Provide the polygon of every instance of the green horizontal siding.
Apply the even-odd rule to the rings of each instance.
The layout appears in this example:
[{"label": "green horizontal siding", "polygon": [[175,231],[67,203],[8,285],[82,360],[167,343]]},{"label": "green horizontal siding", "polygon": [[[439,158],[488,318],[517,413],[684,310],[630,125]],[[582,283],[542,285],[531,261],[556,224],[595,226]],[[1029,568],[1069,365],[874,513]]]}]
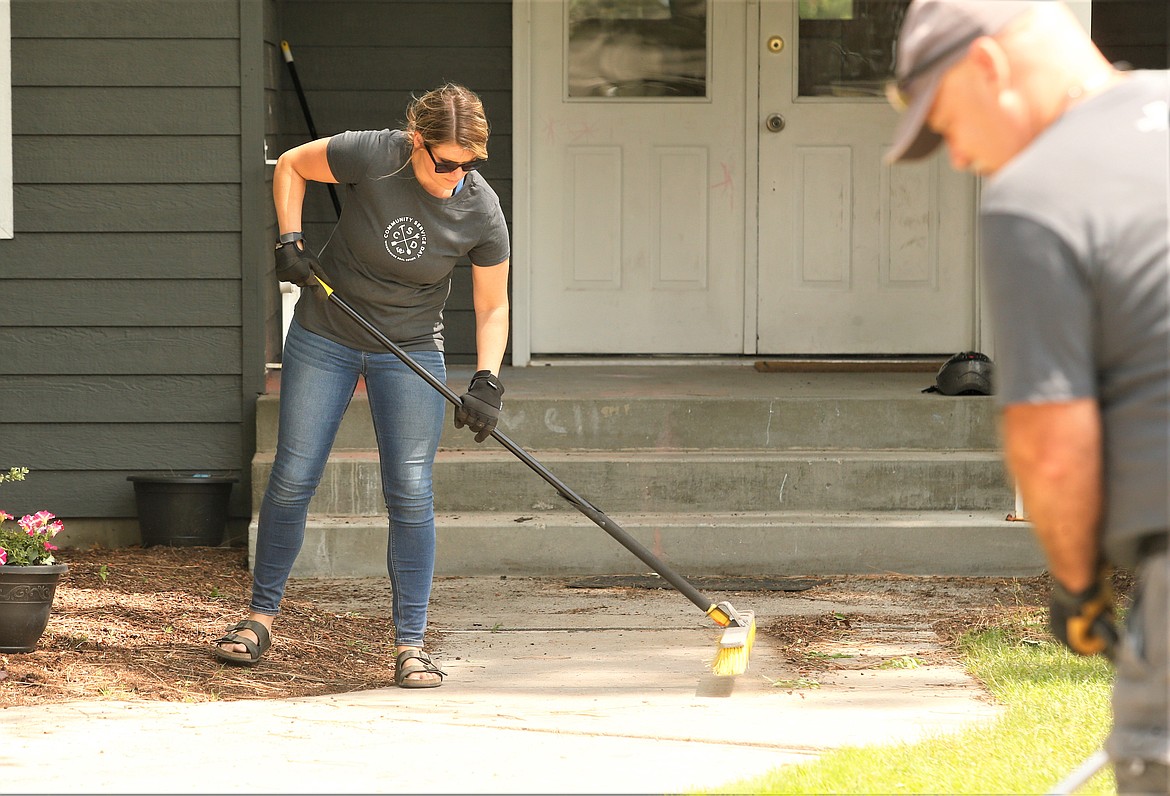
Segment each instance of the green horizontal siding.
[{"label": "green horizontal siding", "polygon": [[238,135],[240,131],[239,92],[238,87],[199,88],[125,87],[115,86],[85,87],[25,86],[13,84],[13,135]]},{"label": "green horizontal siding", "polygon": [[[240,373],[242,367],[240,330],[236,328],[185,327],[170,325],[155,327],[74,327],[57,325],[36,327],[0,326],[0,351],[4,351],[3,376],[87,374],[104,374],[116,378],[142,374],[227,375]],[[36,407],[45,419],[71,420],[49,403]],[[122,388],[128,393],[133,389],[128,379]]]},{"label": "green horizontal siding", "polygon": [[412,2],[360,2],[341,0],[323,3],[302,1],[281,3],[281,23],[287,31],[313,31],[312,46],[399,48],[418,46],[425,37],[419,35],[421,31],[432,31],[434,43],[447,47],[482,49],[486,43],[509,42],[511,34],[510,4],[463,0],[457,3],[437,4],[431,0]]},{"label": "green horizontal siding", "polygon": [[118,374],[116,378],[99,375],[32,375],[10,376],[0,380],[0,405],[4,406],[4,421],[8,423],[34,423],[40,419],[45,406],[54,406],[54,411],[71,422],[86,423],[108,422],[123,423],[196,422],[218,422],[241,419],[239,375],[229,374],[216,376],[205,374],[179,375],[152,372],[138,375]]},{"label": "green horizontal siding", "polygon": [[[5,485],[3,502],[22,501],[65,517],[126,517],[136,513],[129,473],[217,470],[247,476],[254,436],[252,409],[263,375],[245,332],[263,321],[246,317],[246,281],[270,267],[260,252],[244,257],[250,215],[262,221],[263,211],[245,206],[245,169],[264,179],[260,135],[245,149],[244,132],[265,127],[259,101],[244,115],[245,66],[263,61],[258,16],[273,9],[270,0],[13,0],[12,19],[15,238],[0,242],[0,291],[11,310],[0,315],[0,404],[12,408],[0,415],[0,466],[30,467],[29,481]],[[232,505],[237,516],[251,513],[246,491]],[[255,59],[240,39],[250,29]]]},{"label": "green horizontal siding", "polygon": [[154,135],[100,136],[16,136],[13,142],[15,180],[23,184],[236,183],[240,183],[239,140],[237,136],[176,136]]},{"label": "green horizontal siding", "polygon": [[12,45],[13,83],[28,86],[239,86],[239,42],[234,39],[210,40],[14,39]]},{"label": "green horizontal siding", "polygon": [[463,83],[474,90],[507,90],[511,79],[511,50],[509,46],[486,47],[471,49],[438,45],[415,40],[415,45],[389,49],[369,46],[336,47],[298,46],[294,48],[294,58],[302,84],[315,90],[366,90],[373,86],[389,89],[405,89],[421,92],[447,81]]},{"label": "green horizontal siding", "polygon": [[[186,280],[140,279],[136,280],[57,280],[51,283],[52,311],[22,314],[20,321],[30,327],[40,326],[59,327],[64,317],[75,325],[92,327],[137,325],[141,327],[202,326],[238,327],[240,322],[240,300],[238,280]],[[36,306],[44,303],[47,282],[39,280],[8,280],[5,284],[6,298],[19,306]]]},{"label": "green horizontal siding", "polygon": [[[237,38],[239,34],[238,0],[15,0],[12,24],[13,36],[21,38],[125,38],[129,39],[213,37],[218,38]],[[37,9],[21,8],[35,4]]]},{"label": "green horizontal siding", "polygon": [[14,186],[15,220],[17,231],[40,232],[105,232],[158,231],[162,232],[235,231],[240,229],[240,188],[238,184],[98,185],[18,185]]},{"label": "green horizontal siding", "polygon": [[[40,233],[22,230],[14,239],[0,243],[5,256],[4,276],[13,279],[186,279],[207,278],[230,279],[239,276],[240,236],[238,232],[91,232],[83,236],[65,232]],[[44,257],[44,252],[52,252],[52,257]]]},{"label": "green horizontal siding", "polygon": [[0,423],[0,438],[5,439],[5,455],[34,471],[134,469],[156,470],[177,469],[237,469],[239,465],[240,429],[238,423],[227,421],[220,423],[184,423],[169,421],[152,423]]}]

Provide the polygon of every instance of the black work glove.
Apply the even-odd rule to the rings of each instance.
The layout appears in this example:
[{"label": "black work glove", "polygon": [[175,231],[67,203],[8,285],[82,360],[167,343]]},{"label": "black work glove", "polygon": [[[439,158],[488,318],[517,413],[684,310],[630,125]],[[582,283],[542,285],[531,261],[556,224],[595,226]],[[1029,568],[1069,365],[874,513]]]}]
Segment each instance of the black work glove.
[{"label": "black work glove", "polygon": [[1054,583],[1050,604],[1049,624],[1053,635],[1076,654],[1089,656],[1102,653],[1112,661],[1114,648],[1118,641],[1118,633],[1114,620],[1114,602],[1110,567],[1103,567],[1098,570],[1097,578],[1089,587],[1078,593],[1070,592],[1058,582]]},{"label": "black work glove", "polygon": [[316,283],[313,273],[323,273],[319,261],[303,240],[276,245],[275,253],[276,275],[279,281],[288,282],[302,287]]},{"label": "black work glove", "polygon": [[466,425],[476,433],[475,442],[482,442],[489,436],[497,424],[502,405],[502,397],[504,389],[498,378],[488,370],[480,370],[473,375],[468,390],[461,397],[461,406],[455,407],[454,424],[457,429]]}]

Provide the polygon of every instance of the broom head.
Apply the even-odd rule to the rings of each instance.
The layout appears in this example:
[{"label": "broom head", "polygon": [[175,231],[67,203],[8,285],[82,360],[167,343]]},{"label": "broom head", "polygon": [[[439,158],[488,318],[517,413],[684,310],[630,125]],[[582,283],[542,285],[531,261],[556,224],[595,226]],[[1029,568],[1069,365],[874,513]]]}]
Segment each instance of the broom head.
[{"label": "broom head", "polygon": [[[746,670],[751,649],[754,643],[756,628],[754,613],[750,611],[738,612],[724,601],[716,606],[708,613],[724,627],[712,664],[712,671],[717,676],[731,676],[743,674]],[[720,621],[721,617],[728,619],[726,623]]]}]

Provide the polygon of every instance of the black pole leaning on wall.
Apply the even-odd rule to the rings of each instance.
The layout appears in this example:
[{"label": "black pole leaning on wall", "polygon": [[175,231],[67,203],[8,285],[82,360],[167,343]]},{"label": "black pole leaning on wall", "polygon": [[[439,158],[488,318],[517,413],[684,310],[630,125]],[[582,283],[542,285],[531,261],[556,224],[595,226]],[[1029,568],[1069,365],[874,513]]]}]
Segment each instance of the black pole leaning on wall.
[{"label": "black pole leaning on wall", "polygon": [[[288,67],[310,134],[311,140],[315,140],[319,137],[313,122],[305,94],[297,72],[291,49],[287,41],[281,40],[281,48],[284,59]],[[327,185],[335,212],[339,219],[341,213],[341,206],[334,185]]]}]

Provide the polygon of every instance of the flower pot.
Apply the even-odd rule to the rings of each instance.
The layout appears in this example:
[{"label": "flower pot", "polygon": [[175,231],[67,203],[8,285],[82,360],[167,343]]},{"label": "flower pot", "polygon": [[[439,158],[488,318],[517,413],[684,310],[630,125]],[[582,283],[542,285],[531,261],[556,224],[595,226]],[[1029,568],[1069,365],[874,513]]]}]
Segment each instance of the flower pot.
[{"label": "flower pot", "polygon": [[140,530],[144,546],[160,545],[179,546],[217,546],[221,544],[225,530],[231,489],[237,478],[197,474],[189,476],[156,476],[134,475],[128,477],[134,484]]},{"label": "flower pot", "polygon": [[47,626],[58,580],[68,571],[68,566],[63,564],[52,565],[0,566],[0,654],[32,652]]}]

